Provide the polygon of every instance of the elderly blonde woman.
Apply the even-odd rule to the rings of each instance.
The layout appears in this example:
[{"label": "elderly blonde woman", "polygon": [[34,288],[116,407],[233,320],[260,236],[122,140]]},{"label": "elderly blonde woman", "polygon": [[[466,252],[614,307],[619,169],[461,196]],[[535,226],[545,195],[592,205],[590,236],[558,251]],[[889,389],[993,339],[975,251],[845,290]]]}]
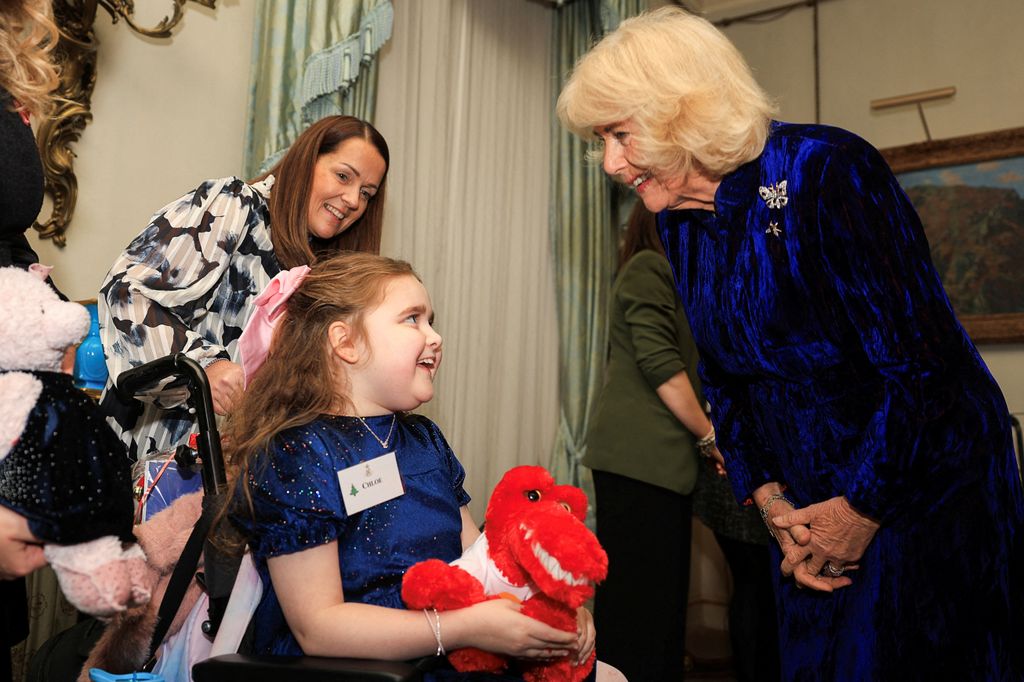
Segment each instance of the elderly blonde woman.
[{"label": "elderly blonde woman", "polygon": [[626,21],[580,60],[558,101],[558,116],[571,131],[602,143],[604,171],[632,187],[649,210],[659,212],[659,230],[702,360],[700,373],[734,492],[740,501],[753,499],[778,541],[780,634],[784,680],[1021,679],[1024,632],[1022,551],[1024,510],[1003,396],[956,317],[931,262],[920,220],[877,150],[848,131],[772,121],[773,107],[734,46],[708,22],[671,7]]}]

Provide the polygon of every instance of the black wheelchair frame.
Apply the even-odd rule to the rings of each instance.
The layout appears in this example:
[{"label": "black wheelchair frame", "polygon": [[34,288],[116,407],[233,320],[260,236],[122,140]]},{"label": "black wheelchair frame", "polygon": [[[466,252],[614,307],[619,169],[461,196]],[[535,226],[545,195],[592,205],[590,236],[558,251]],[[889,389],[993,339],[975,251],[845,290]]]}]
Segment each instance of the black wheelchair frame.
[{"label": "black wheelchair frame", "polygon": [[[197,453],[201,466],[204,494],[202,515],[193,534],[201,539],[204,557],[204,573],[196,574],[198,555],[187,558],[184,552],[159,609],[158,628],[151,646],[151,654],[159,646],[180,605],[187,585],[195,576],[200,579],[208,594],[210,605],[203,632],[211,637],[215,635],[225,610],[238,567],[239,557],[225,556],[212,541],[210,526],[227,493],[227,481],[209,383],[204,370],[194,360],[181,353],[155,360],[122,373],[116,380],[117,391],[123,400],[134,400],[139,393],[165,379],[182,380],[189,393],[187,405],[195,414],[198,428]],[[279,682],[283,679],[299,679],[310,682],[412,682],[422,678],[422,666],[430,667],[427,658],[419,663],[345,658],[255,656],[243,652],[210,658],[195,664],[192,671],[195,682]],[[181,586],[172,595],[176,575]]]}]

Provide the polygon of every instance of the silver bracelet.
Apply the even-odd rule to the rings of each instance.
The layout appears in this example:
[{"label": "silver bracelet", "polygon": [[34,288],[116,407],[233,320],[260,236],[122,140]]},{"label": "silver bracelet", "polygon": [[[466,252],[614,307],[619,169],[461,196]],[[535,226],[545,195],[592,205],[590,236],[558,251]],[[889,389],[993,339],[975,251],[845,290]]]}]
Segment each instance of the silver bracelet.
[{"label": "silver bracelet", "polygon": [[444,656],[446,653],[442,643],[440,616],[435,608],[430,609],[433,613],[434,619],[432,622],[427,609],[425,608],[423,612],[434,635],[437,643],[436,656]]},{"label": "silver bracelet", "polygon": [[701,456],[708,458],[712,457],[712,451],[716,444],[716,436],[714,427],[712,426],[709,432],[703,437],[697,440],[696,446]]},{"label": "silver bracelet", "polygon": [[760,513],[761,517],[773,539],[778,540],[775,530],[772,526],[769,519],[768,514],[771,507],[775,502],[780,500],[784,501],[795,508],[793,503],[784,493],[780,492],[769,496],[765,502],[760,508]]}]

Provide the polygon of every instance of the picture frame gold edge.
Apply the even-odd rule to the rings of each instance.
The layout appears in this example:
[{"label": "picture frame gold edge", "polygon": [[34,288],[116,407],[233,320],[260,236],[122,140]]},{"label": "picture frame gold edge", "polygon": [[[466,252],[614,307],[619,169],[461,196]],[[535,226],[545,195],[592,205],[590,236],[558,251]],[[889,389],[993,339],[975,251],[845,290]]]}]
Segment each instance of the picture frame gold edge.
[{"label": "picture frame gold edge", "polygon": [[[879,150],[895,175],[913,171],[1024,156],[1024,127],[1007,129],[887,148]],[[1002,313],[1000,314],[970,315],[958,316],[975,345],[1024,343],[1024,313]]]}]

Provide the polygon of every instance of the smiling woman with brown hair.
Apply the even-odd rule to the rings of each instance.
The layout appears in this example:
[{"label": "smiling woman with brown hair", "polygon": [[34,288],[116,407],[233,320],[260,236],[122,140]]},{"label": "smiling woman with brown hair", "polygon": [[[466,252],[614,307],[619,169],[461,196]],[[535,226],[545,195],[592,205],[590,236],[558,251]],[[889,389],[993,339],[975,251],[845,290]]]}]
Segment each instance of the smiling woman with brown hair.
[{"label": "smiling woman with brown hair", "polygon": [[920,219],[877,150],[852,133],[828,126],[787,124],[771,120],[773,108],[735,47],[711,23],[676,8],[665,8],[625,21],[580,60],[559,98],[558,114],[567,128],[601,143],[604,171],[631,186],[649,210],[657,212],[659,233],[701,357],[701,379],[733,490],[740,501],[753,500],[774,536],[783,678],[806,680],[923,679],[1021,679],[1024,674],[1024,593],[1016,587],[1024,576],[1024,500],[1018,480],[1006,403],[979,354],[956,318],[931,261]]},{"label": "smiling woman with brown hair", "polygon": [[[237,362],[237,341],[251,313],[252,301],[281,269],[312,263],[322,256],[342,250],[379,251],[389,152],[385,139],[367,122],[348,116],[331,116],[308,127],[269,173],[249,183],[235,177],[210,180],[159,210],[114,263],[101,288],[99,302],[101,333],[111,379],[133,366],[181,351],[204,366],[210,382],[216,412],[228,414],[243,391],[243,374]],[[133,459],[146,459],[186,441],[194,423],[183,404],[183,391],[170,389],[153,394],[140,415],[122,408],[108,384],[103,404],[114,417]]]}]

